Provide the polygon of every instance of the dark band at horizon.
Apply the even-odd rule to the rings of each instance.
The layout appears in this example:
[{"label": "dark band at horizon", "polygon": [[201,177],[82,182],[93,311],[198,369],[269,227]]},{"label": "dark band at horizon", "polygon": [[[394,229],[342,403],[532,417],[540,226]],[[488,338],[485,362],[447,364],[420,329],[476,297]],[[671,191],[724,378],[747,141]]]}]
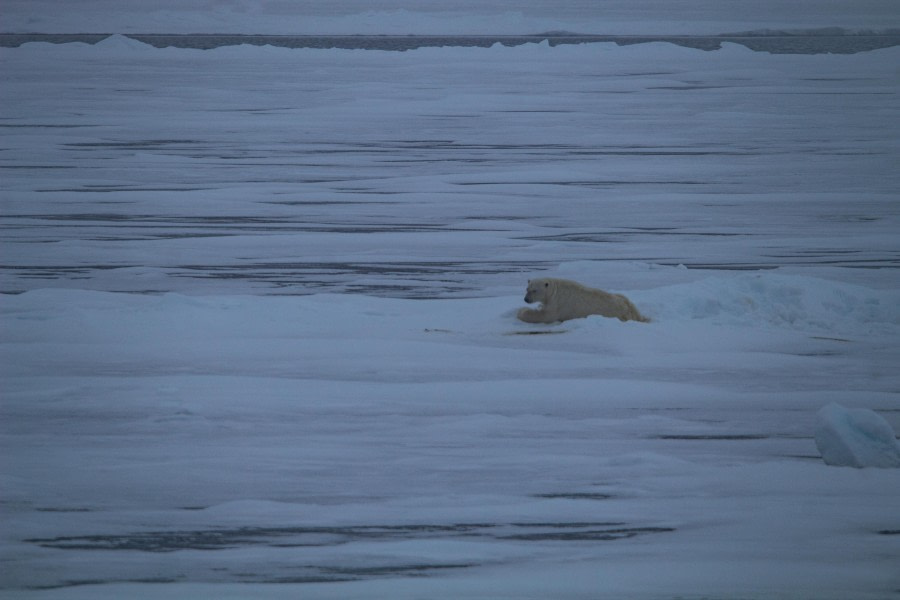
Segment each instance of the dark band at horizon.
[{"label": "dark band at horizon", "polygon": [[[614,43],[620,46],[659,42],[708,51],[721,49],[723,43],[739,44],[753,51],[775,54],[852,54],[892,47],[900,45],[900,32],[890,31],[877,34],[804,34],[765,35],[753,34],[691,35],[594,35],[559,33],[524,35],[264,35],[242,34],[124,34],[124,36],[159,48],[211,49],[242,44],[291,48],[402,51],[431,47],[490,47],[498,43],[507,47],[546,42],[551,46],[597,43]],[[115,34],[99,33],[62,34],[32,33],[0,33],[0,47],[17,47],[30,42],[45,42],[59,44],[78,42],[96,44]]]}]

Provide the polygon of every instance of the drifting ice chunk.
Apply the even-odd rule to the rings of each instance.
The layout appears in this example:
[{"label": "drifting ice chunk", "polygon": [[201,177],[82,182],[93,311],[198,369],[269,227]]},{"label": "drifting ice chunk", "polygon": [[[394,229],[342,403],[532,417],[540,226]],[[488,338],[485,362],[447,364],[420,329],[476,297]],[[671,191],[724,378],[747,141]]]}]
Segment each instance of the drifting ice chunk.
[{"label": "drifting ice chunk", "polygon": [[893,430],[888,422],[873,411],[866,409],[848,409],[834,402],[819,410],[815,438],[816,444],[826,464],[834,466],[869,467],[900,467],[900,449]]}]

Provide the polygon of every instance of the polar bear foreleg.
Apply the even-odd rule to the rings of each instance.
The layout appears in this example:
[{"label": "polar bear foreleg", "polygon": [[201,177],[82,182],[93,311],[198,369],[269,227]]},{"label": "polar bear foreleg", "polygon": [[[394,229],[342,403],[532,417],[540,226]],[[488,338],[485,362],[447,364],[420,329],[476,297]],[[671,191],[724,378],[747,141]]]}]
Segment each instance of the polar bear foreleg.
[{"label": "polar bear foreleg", "polygon": [[556,320],[551,318],[543,309],[520,308],[517,315],[520,320],[529,323],[551,323]]}]

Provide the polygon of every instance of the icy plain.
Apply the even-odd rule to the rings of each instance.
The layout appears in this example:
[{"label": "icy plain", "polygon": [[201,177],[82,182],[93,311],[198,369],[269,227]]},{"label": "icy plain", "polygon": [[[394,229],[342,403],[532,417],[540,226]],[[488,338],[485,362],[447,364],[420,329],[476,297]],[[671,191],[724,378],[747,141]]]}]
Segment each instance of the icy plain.
[{"label": "icy plain", "polygon": [[[709,53],[666,45],[433,49],[402,53],[236,47],[208,51],[160,50],[117,36],[95,46],[30,44],[2,52],[2,356],[2,598],[888,598],[900,591],[900,470],[825,466],[812,440],[818,410],[830,403],[875,410],[897,430],[900,423],[900,86],[897,48],[849,56],[771,56],[733,47]],[[553,274],[629,295],[653,324],[592,318],[537,328],[513,319],[531,274]]]}]

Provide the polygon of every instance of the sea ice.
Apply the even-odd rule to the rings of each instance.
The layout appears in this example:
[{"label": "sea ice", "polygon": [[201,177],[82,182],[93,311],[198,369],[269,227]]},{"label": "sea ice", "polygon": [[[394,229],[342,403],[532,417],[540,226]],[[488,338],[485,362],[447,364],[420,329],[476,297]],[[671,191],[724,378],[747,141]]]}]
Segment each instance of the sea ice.
[{"label": "sea ice", "polygon": [[[210,50],[152,49],[113,38],[95,46],[34,44],[0,50],[3,167],[0,306],[0,599],[186,598],[630,598],[796,598],[882,600],[900,590],[900,469],[827,469],[815,455],[809,420],[832,400],[879,408],[895,430],[900,426],[900,314],[897,48],[850,56],[773,56],[731,46],[709,53],[664,44],[439,48],[402,53],[243,47]],[[538,328],[515,320],[526,278],[553,275],[624,293],[654,322],[646,325],[594,317]]]},{"label": "sea ice", "polygon": [[825,462],[833,466],[847,466],[860,468],[873,467],[891,468],[900,466],[900,449],[893,430],[888,422],[874,411],[867,409],[848,409],[836,403],[831,403],[819,411],[815,436],[816,444]]}]

